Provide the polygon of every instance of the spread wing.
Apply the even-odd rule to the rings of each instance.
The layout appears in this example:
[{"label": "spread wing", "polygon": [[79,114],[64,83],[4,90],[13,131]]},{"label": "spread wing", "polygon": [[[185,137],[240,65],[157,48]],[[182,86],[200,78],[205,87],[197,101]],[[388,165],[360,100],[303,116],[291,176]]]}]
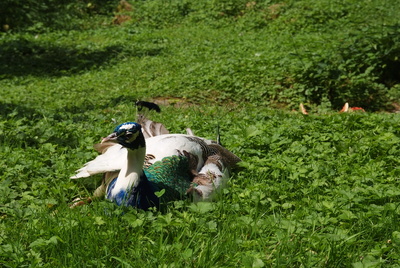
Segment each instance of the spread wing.
[{"label": "spread wing", "polygon": [[105,144],[95,145],[95,148],[101,149],[102,153],[93,160],[86,163],[83,167],[76,171],[78,173],[70,178],[75,179],[79,178],[88,177],[93,175],[98,174],[109,172],[119,171],[123,167],[127,160],[127,149],[118,144],[112,143]]}]

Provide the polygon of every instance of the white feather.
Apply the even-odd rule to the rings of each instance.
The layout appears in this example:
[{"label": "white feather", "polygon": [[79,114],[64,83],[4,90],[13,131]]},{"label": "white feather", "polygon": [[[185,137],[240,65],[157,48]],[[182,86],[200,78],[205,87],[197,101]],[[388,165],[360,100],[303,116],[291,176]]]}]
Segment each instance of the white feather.
[{"label": "white feather", "polygon": [[[202,155],[203,155],[203,150],[199,143],[192,140],[193,136],[182,134],[169,134],[165,135],[161,135],[153,137],[146,139],[146,154],[150,154],[155,156],[155,158],[148,161],[153,164],[154,163],[161,160],[165,157],[174,155],[178,155],[184,151],[190,152],[198,157],[199,162],[198,160],[197,171],[202,167],[204,163]],[[203,141],[207,142],[207,140],[202,139]]]},{"label": "white feather", "polygon": [[229,178],[229,170],[223,166],[223,164],[220,160],[219,163],[222,167],[221,169],[214,163],[209,163],[204,165],[199,172],[198,175],[204,175],[208,177],[215,177],[209,184],[203,185],[199,185],[195,187],[196,191],[202,192],[200,195],[196,194],[194,196],[194,201],[199,201],[212,200],[216,193],[223,188],[224,188]]},{"label": "white feather", "polygon": [[144,159],[144,152],[145,148],[138,148],[140,149],[132,150],[128,151],[127,159],[128,163],[122,167],[118,175],[117,180],[115,184],[113,190],[112,188],[111,193],[110,200],[121,191],[129,189],[133,186],[135,187],[138,185],[142,171]]},{"label": "white feather", "polygon": [[189,128],[186,128],[187,135],[194,136],[195,136],[193,131]]},{"label": "white feather", "polygon": [[88,177],[97,174],[108,172],[119,171],[124,166],[126,166],[127,156],[127,149],[119,144],[114,144],[116,145],[111,146],[102,154],[98,156],[93,160],[86,163],[81,169],[77,170],[77,174],[71,177],[71,179],[75,179],[79,178]]}]

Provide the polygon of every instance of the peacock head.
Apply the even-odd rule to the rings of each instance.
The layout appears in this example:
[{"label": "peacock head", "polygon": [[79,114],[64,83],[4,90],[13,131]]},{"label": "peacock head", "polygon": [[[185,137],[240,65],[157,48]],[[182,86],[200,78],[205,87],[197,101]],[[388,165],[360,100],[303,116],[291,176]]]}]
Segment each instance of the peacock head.
[{"label": "peacock head", "polygon": [[118,143],[127,148],[133,150],[141,147],[145,147],[145,140],[143,134],[141,130],[141,125],[135,122],[127,122],[117,126],[114,130],[114,132],[109,135],[105,138],[103,138],[101,143],[107,142],[111,142]]}]

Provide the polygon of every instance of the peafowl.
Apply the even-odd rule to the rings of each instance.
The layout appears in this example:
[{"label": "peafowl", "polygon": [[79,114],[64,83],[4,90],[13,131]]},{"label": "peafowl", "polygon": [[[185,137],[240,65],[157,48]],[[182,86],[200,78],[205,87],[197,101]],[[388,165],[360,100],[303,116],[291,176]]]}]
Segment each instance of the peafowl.
[{"label": "peafowl", "polygon": [[[172,200],[177,200],[189,195],[196,201],[206,200],[212,198],[213,193],[224,185],[229,176],[230,169],[240,161],[238,157],[222,146],[212,141],[192,135],[178,134],[169,134],[168,130],[161,124],[147,119],[142,116],[138,117],[140,123],[132,122],[123,123],[116,127],[113,133],[104,138],[100,144],[94,146],[101,154],[93,160],[85,164],[83,168],[79,169],[73,179],[91,176],[95,174],[105,173],[103,183],[94,193],[93,198],[104,196],[118,205],[131,206],[146,210],[152,207],[160,207],[160,205]],[[71,206],[82,205],[82,200]]]}]

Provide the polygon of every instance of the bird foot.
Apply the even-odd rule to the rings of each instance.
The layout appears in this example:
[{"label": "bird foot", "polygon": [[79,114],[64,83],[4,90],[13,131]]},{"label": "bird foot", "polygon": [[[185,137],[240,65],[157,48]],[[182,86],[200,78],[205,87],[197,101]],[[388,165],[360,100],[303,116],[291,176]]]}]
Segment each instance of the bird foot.
[{"label": "bird foot", "polygon": [[79,198],[77,198],[72,201],[74,203],[70,205],[69,206],[71,209],[76,207],[85,205],[90,204],[93,200],[89,197],[85,199]]}]

